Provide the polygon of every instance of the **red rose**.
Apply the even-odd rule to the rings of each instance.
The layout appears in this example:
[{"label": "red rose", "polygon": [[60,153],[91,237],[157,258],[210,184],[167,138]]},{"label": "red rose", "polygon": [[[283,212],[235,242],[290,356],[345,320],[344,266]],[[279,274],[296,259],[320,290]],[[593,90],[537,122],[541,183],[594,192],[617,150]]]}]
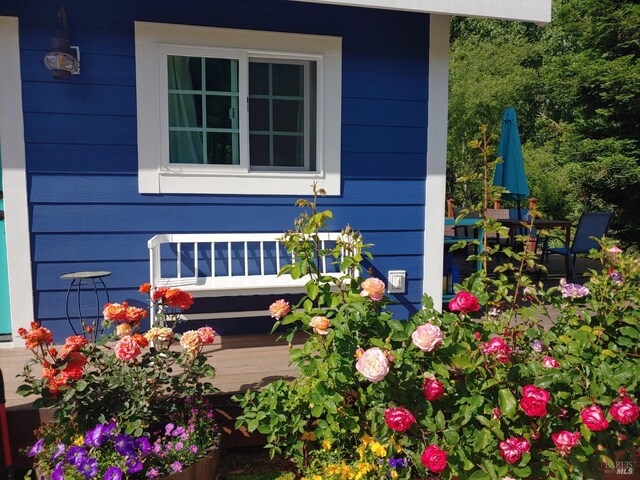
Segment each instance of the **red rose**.
[{"label": "red rose", "polygon": [[608,428],[609,424],[599,406],[594,405],[585,409],[581,413],[581,417],[584,424],[592,431],[599,431]]},{"label": "red rose", "polygon": [[132,339],[137,343],[139,347],[144,348],[148,346],[149,344],[149,340],[148,342],[147,338],[140,334],[135,334],[131,335]]},{"label": "red rose", "polygon": [[179,308],[183,310],[190,308],[193,303],[193,297],[190,293],[183,291],[179,289],[168,289],[164,295],[165,301],[169,306]]},{"label": "red rose", "polygon": [[458,311],[464,314],[471,312],[475,312],[480,310],[480,305],[477,298],[470,293],[465,291],[462,291],[457,293],[455,297],[449,302],[449,310],[453,312]]},{"label": "red rose", "polygon": [[565,430],[551,435],[553,441],[556,446],[559,450],[559,453],[564,456],[568,454],[572,448],[577,445],[581,436],[579,432],[573,433]]},{"label": "red rose", "polygon": [[523,390],[523,397],[520,402],[520,405],[524,412],[529,416],[539,416],[541,417],[547,415],[547,404],[550,398],[549,394],[545,389],[538,388],[533,385],[526,385]]},{"label": "red rose", "polygon": [[400,432],[404,432],[410,428],[412,424],[416,421],[414,416],[407,409],[400,407],[398,408],[389,408],[385,410],[385,421],[388,427],[393,430]]},{"label": "red rose", "polygon": [[[29,349],[33,349],[41,345],[47,345],[53,343],[53,335],[51,331],[44,327],[36,326],[34,329],[27,333],[25,340],[25,346]],[[39,324],[32,321],[32,327]]]},{"label": "red rose", "polygon": [[423,452],[421,455],[421,461],[424,466],[428,469],[435,473],[439,473],[443,471],[447,465],[447,453],[435,445],[429,445]]},{"label": "red rose", "polygon": [[501,457],[505,459],[508,463],[513,464],[520,460],[522,453],[529,451],[530,445],[528,441],[521,437],[512,437],[503,442],[500,442],[499,447],[500,451],[499,453]]},{"label": "red rose", "polygon": [[22,327],[20,327],[17,332],[20,337],[24,339],[25,337],[26,339],[27,333],[28,333],[26,329]]},{"label": "red rose", "polygon": [[612,405],[610,411],[611,416],[617,421],[622,424],[630,424],[636,421],[640,414],[640,408],[631,399],[631,398],[625,395],[620,401]]},{"label": "red rose", "polygon": [[508,346],[504,340],[500,337],[492,337],[488,343],[481,343],[482,352],[486,355],[494,355],[497,360],[503,363],[507,363],[509,359],[509,356],[512,352],[512,348]]},{"label": "red rose", "polygon": [[434,401],[442,397],[445,392],[443,383],[434,378],[427,378],[424,383],[423,390],[424,396],[427,401]]}]

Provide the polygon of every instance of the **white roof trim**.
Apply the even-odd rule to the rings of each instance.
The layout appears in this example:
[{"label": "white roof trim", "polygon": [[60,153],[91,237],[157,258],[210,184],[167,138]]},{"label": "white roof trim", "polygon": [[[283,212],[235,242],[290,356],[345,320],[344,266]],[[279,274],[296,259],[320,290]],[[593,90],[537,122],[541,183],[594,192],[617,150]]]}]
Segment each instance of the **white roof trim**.
[{"label": "white roof trim", "polygon": [[509,20],[517,20],[531,22],[541,25],[551,22],[551,0],[295,0],[313,3],[334,4],[348,6],[378,8],[449,15],[495,18]]}]

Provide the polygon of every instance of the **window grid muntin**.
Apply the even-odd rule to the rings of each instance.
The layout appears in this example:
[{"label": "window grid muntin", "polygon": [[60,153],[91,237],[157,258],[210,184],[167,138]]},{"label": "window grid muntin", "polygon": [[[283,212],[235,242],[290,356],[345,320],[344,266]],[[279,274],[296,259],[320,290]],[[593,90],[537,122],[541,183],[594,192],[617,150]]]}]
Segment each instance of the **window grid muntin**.
[{"label": "window grid muntin", "polygon": [[[272,171],[310,171],[310,128],[311,124],[310,105],[311,95],[310,88],[311,84],[310,77],[311,73],[310,60],[295,60],[280,58],[276,56],[270,57],[252,57],[248,59],[249,64],[254,63],[267,63],[269,67],[268,73],[269,95],[248,93],[248,100],[255,99],[269,100],[269,131],[255,130],[249,129],[249,137],[253,134],[269,136],[269,165],[252,165],[249,157],[250,170],[257,171],[263,170]],[[274,132],[273,127],[273,100],[303,100],[303,132]],[[301,65],[303,69],[303,96],[273,95],[273,77],[272,72],[274,64],[284,64]],[[303,137],[304,142],[303,151],[303,164],[299,166],[274,166],[274,136]]]},{"label": "window grid muntin", "polygon": [[[232,142],[232,161],[231,165],[240,165],[239,139],[240,133],[239,110],[240,84],[239,86],[239,59],[199,56],[196,57],[178,54],[168,54],[167,59],[170,57],[180,57],[199,58],[201,62],[201,84],[202,86],[200,90],[178,89],[167,88],[167,95],[175,94],[194,95],[201,95],[202,111],[201,117],[202,127],[173,127],[169,125],[169,132],[194,132],[201,133],[203,138],[202,154],[203,158],[203,164],[208,165],[225,165],[221,164],[208,163],[208,144],[207,133],[227,133],[231,134]],[[213,128],[207,127],[207,108],[206,104],[207,96],[228,96],[232,98],[233,119],[231,117],[233,128]],[[230,73],[231,77],[230,82],[230,88],[233,90],[229,92],[221,91],[210,91],[206,90],[206,58],[213,58],[219,60],[225,60],[231,63]]]}]

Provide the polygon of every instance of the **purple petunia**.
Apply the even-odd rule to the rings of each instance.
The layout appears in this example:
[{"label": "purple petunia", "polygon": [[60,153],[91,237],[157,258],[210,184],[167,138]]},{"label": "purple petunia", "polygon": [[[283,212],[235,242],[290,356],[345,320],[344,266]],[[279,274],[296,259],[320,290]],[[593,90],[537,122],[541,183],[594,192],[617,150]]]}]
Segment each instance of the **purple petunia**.
[{"label": "purple petunia", "polygon": [[65,453],[66,447],[64,443],[57,443],[55,447],[51,457],[50,460],[53,461],[60,457],[61,456]]},{"label": "purple petunia", "polygon": [[86,432],[84,439],[84,443],[92,447],[99,447],[107,441],[109,436],[109,432],[108,425],[103,425],[101,424]]},{"label": "purple petunia", "polygon": [[121,469],[115,466],[110,466],[106,471],[104,475],[104,480],[122,480],[123,476],[123,473]]},{"label": "purple petunia", "polygon": [[54,480],[64,480],[63,465],[64,461],[59,461],[55,466],[51,474],[51,479]]},{"label": "purple petunia", "polygon": [[181,463],[182,462],[176,461],[171,464],[171,470],[174,472],[181,472],[183,467]]},{"label": "purple petunia", "polygon": [[135,456],[134,441],[132,437],[126,434],[120,434],[116,436],[114,446],[115,451],[122,456],[128,457]]},{"label": "purple petunia", "polygon": [[618,285],[620,285],[624,283],[624,279],[622,274],[618,272],[613,269],[609,269],[608,276],[610,280]]},{"label": "purple petunia", "polygon": [[77,467],[78,472],[84,475],[86,479],[91,479],[95,477],[98,473],[98,463],[97,459],[90,457],[84,457]]},{"label": "purple petunia", "polygon": [[78,467],[87,456],[87,452],[85,448],[78,446],[71,446],[67,452],[66,457],[68,463],[73,466]]},{"label": "purple petunia", "polygon": [[409,462],[408,458],[406,457],[397,458],[391,457],[388,461],[390,467],[395,468],[395,469],[400,468],[407,467],[407,466]]},{"label": "purple petunia", "polygon": [[158,439],[153,445],[151,450],[152,452],[152,453],[156,454],[156,455],[161,453],[162,449],[162,447]]},{"label": "purple petunia", "polygon": [[146,437],[139,437],[135,439],[135,446],[143,457],[148,455],[151,451],[151,446],[148,438]]},{"label": "purple petunia", "polygon": [[179,426],[180,427],[175,428],[172,433],[172,436],[177,437],[185,433],[185,429],[183,427]]},{"label": "purple petunia", "polygon": [[39,439],[31,448],[28,453],[28,457],[33,457],[40,453],[42,450],[44,446],[44,439]]},{"label": "purple petunia", "polygon": [[139,458],[135,457],[130,457],[126,459],[127,473],[128,475],[132,475],[136,473],[141,471],[143,469],[143,465]]},{"label": "purple petunia", "polygon": [[567,283],[565,278],[561,279],[559,288],[563,298],[581,298],[586,296],[590,293],[588,288],[582,285],[571,283]]}]

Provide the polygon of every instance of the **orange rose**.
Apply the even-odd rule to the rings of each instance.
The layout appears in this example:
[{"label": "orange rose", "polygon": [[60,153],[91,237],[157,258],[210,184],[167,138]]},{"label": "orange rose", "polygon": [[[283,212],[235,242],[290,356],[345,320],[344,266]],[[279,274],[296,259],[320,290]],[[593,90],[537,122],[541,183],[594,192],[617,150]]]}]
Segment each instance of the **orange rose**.
[{"label": "orange rose", "polygon": [[197,332],[192,330],[183,333],[180,339],[180,343],[182,347],[186,350],[190,356],[195,357],[202,343],[199,336]]},{"label": "orange rose", "polygon": [[385,290],[385,286],[384,282],[380,279],[371,277],[363,281],[361,285],[362,290],[360,295],[364,297],[369,297],[373,301],[379,301],[383,299]]},{"label": "orange rose", "polygon": [[169,290],[167,287],[160,287],[156,289],[155,290],[152,295],[152,300],[155,301],[164,298],[165,293]]},{"label": "orange rose", "polygon": [[117,325],[116,330],[117,335],[121,338],[125,336],[128,336],[132,334],[132,326],[126,323],[122,323],[122,324]]},{"label": "orange rose", "polygon": [[71,336],[66,338],[65,343],[61,352],[61,356],[64,358],[72,352],[78,352],[88,343],[86,338],[80,335]]},{"label": "orange rose", "polygon": [[77,380],[81,379],[84,373],[84,367],[87,363],[87,359],[86,356],[79,352],[71,352],[68,357],[69,359],[66,366],[61,373],[62,377],[66,383],[69,379]]},{"label": "orange rose", "polygon": [[168,289],[164,295],[165,302],[171,307],[180,308],[183,310],[185,310],[191,307],[193,303],[193,297],[190,293],[183,291],[179,289]]},{"label": "orange rose", "polygon": [[109,320],[113,321],[122,320],[123,315],[124,311],[123,305],[116,303],[110,303],[105,305],[103,312],[103,316],[105,320]]},{"label": "orange rose", "polygon": [[53,343],[53,335],[51,331],[46,328],[42,327],[38,327],[27,333],[25,341],[25,346],[30,349],[34,349],[38,346]]},{"label": "orange rose", "polygon": [[328,329],[331,325],[330,321],[326,317],[322,316],[315,316],[311,318],[309,325],[313,330],[317,334],[321,335],[325,335],[329,334]]},{"label": "orange rose", "polygon": [[21,327],[22,328],[19,328],[17,332],[20,337],[24,339],[27,335],[27,331],[25,328]]},{"label": "orange rose", "polygon": [[143,348],[148,346],[149,342],[143,335],[139,334],[136,334],[132,335],[133,340],[137,343],[139,347]]},{"label": "orange rose", "polygon": [[139,288],[139,292],[144,294],[148,294],[150,292],[151,288],[151,284],[147,283],[143,283]]},{"label": "orange rose", "polygon": [[127,305],[124,312],[124,316],[123,320],[130,324],[139,324],[140,320],[147,316],[147,312],[144,308],[132,307]]}]

